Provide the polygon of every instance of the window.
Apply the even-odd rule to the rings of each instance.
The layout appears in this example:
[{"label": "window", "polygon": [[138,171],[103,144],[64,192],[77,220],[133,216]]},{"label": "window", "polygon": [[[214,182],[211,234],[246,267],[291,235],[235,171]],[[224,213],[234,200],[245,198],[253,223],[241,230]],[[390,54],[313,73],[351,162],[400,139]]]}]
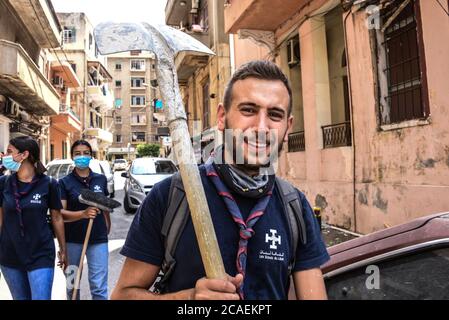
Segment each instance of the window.
[{"label": "window", "polygon": [[62,151],[62,159],[67,159],[67,145],[65,141],[62,141],[61,149]]},{"label": "window", "polygon": [[122,143],[122,135],[121,134],[117,134],[116,137],[116,143]]},{"label": "window", "polygon": [[207,80],[207,81],[203,86],[202,92],[203,94],[203,130],[210,128],[210,109],[209,90],[209,80]]},{"label": "window", "polygon": [[146,124],[146,114],[142,114],[144,113],[140,114],[132,114],[132,124]]},{"label": "window", "polygon": [[115,84],[116,88],[121,88],[122,82],[120,80],[116,80],[118,81],[115,81]]},{"label": "window", "polygon": [[76,73],[77,67],[76,63],[72,63],[72,61],[70,64],[72,69],[74,72],[75,73]]},{"label": "window", "polygon": [[329,299],[364,300],[366,299],[375,300],[400,300],[411,299],[415,300],[442,299],[449,299],[449,283],[447,280],[449,277],[449,248],[435,248],[422,251],[418,251],[411,254],[395,257],[382,261],[372,263],[379,268],[379,289],[369,289],[366,284],[369,278],[372,273],[367,272],[367,265],[335,276],[325,281]]},{"label": "window", "polygon": [[120,116],[116,116],[115,119],[115,123],[118,124],[122,124],[122,117]]},{"label": "window", "polygon": [[131,87],[134,88],[142,88],[144,83],[145,83],[145,78],[131,78]]},{"label": "window", "polygon": [[115,107],[115,108],[120,109],[123,104],[123,103],[122,99],[118,98],[116,98],[114,103]]},{"label": "window", "polygon": [[131,60],[131,71],[145,71],[145,60],[140,59],[138,60]]},{"label": "window", "polygon": [[121,71],[122,69],[122,65],[119,63],[118,62],[115,66],[115,70]]},{"label": "window", "polygon": [[208,30],[209,26],[208,11],[208,1],[202,1],[202,7],[200,13],[199,19],[199,23],[202,28],[203,32],[209,31]]},{"label": "window", "polygon": [[145,96],[141,96],[133,95],[131,97],[131,105],[134,106],[140,106],[145,105]]},{"label": "window", "polygon": [[132,142],[144,142],[146,141],[145,132],[136,132],[132,133]]},{"label": "window", "polygon": [[155,161],[156,173],[161,174],[172,174],[176,172],[177,172],[176,166],[170,161],[157,161],[156,163]]},{"label": "window", "polygon": [[[379,79],[381,96],[380,107],[380,124],[388,124],[417,119],[423,119],[429,114],[425,73],[424,51],[422,45],[420,30],[419,11],[419,3],[415,0],[411,0],[408,5],[399,12],[399,1],[394,2],[398,6],[392,5],[381,11],[382,21],[386,23],[383,27],[384,32],[378,31],[379,51]],[[393,20],[389,18],[395,16]]]},{"label": "window", "polygon": [[76,29],[73,27],[64,27],[63,34],[63,44],[76,42]]},{"label": "window", "polygon": [[139,56],[141,54],[141,50],[132,50],[131,52],[130,50],[130,55],[133,56]]},{"label": "window", "polygon": [[89,48],[90,50],[93,42],[93,37],[91,33],[89,33]]}]

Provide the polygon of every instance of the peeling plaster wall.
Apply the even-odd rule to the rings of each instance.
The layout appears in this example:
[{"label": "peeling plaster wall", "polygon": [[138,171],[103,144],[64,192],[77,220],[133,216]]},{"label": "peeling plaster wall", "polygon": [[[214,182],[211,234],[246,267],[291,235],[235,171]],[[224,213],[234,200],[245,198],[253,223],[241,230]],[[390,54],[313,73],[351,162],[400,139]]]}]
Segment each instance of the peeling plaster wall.
[{"label": "peeling plaster wall", "polygon": [[[308,95],[304,96],[306,127],[306,152],[286,153],[281,157],[279,173],[292,182],[305,193],[311,205],[317,205],[323,207],[323,218],[326,222],[362,233],[368,233],[406,222],[419,217],[434,213],[449,211],[449,105],[449,94],[447,78],[449,71],[449,41],[441,41],[449,38],[449,21],[437,3],[432,1],[421,1],[421,10],[431,117],[428,125],[420,126],[416,125],[400,129],[381,131],[377,120],[377,72],[372,54],[373,50],[364,10],[351,15],[347,21],[348,52],[350,56],[351,80],[354,115],[355,153],[356,151],[355,216],[354,205],[352,147],[316,150],[319,146],[319,136],[307,135],[307,130],[315,130],[317,124],[309,122],[317,120],[306,115],[316,111],[310,109],[311,101]],[[308,63],[312,56],[302,55],[303,65]],[[303,82],[310,83],[310,79],[303,78]],[[303,43],[302,48],[307,47],[308,43]],[[308,91],[314,87],[307,87]],[[309,40],[302,38],[303,42]]]},{"label": "peeling plaster wall", "polygon": [[357,231],[365,233],[402,223],[421,216],[449,210],[449,128],[448,124],[449,94],[447,87],[447,76],[449,72],[449,41],[440,41],[449,38],[449,22],[436,2],[421,1],[421,9],[424,44],[426,58],[431,118],[429,125],[416,126],[388,131],[379,131],[377,125],[376,100],[374,88],[376,70],[372,69],[370,41],[368,30],[365,26],[365,15],[362,11],[348,19],[348,38],[352,79],[353,105],[355,116],[357,199],[356,205],[357,219]]}]

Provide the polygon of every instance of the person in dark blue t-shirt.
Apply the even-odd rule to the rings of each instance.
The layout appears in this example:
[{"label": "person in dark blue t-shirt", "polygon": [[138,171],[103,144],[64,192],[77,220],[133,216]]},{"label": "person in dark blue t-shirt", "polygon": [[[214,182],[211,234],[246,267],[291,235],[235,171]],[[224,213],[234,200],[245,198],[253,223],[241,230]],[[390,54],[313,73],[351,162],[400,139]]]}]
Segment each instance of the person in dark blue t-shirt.
[{"label": "person in dark blue t-shirt", "polygon": [[37,142],[30,137],[18,137],[11,140],[7,149],[7,156],[3,156],[3,166],[13,174],[0,177],[0,267],[14,300],[50,300],[54,275],[55,257],[55,248],[52,231],[47,221],[47,214],[50,209],[52,227],[59,242],[59,266],[65,269],[66,263],[66,253],[63,221],[60,210],[62,208],[59,188],[57,181],[45,175],[45,168],[39,159],[40,152]]},{"label": "person in dark blue t-shirt", "polygon": [[287,299],[290,273],[289,262],[296,259],[291,271],[297,299],[326,299],[327,295],[320,267],[330,259],[321,236],[320,229],[309,204],[304,195],[296,189],[302,206],[307,239],[307,243],[298,242],[295,253],[292,236],[284,209],[281,196],[275,187],[275,166],[278,155],[292,127],[292,92],[287,78],[275,64],[267,61],[253,61],[240,67],[233,75],[225,91],[224,102],[217,107],[218,130],[225,131],[224,145],[217,148],[213,154],[199,170],[228,279],[222,280],[206,278],[190,216],[181,234],[174,255],[176,265],[162,293],[154,293],[149,290],[161,269],[165,252],[165,239],[161,232],[168,204],[171,179],[167,179],[155,185],[140,207],[131,226],[124,246],[121,252],[126,258],[121,274],[111,298],[118,299]]},{"label": "person in dark blue t-shirt", "polygon": [[[92,299],[97,300],[108,300],[108,287],[107,283],[108,275],[108,236],[111,225],[110,216],[109,212],[102,211],[96,208],[80,203],[78,199],[81,189],[88,189],[108,196],[107,181],[104,175],[94,173],[88,166],[92,158],[92,147],[86,140],[78,140],[71,146],[71,155],[75,164],[75,169],[68,175],[60,180],[61,195],[63,208],[62,213],[64,217],[67,246],[68,262],[69,267],[66,274],[67,278],[71,277],[74,280],[81,256],[89,219],[94,219],[86,253],[88,268],[88,275]],[[67,295],[68,299],[72,298],[73,281],[68,281]],[[80,292],[78,290],[77,295],[77,299],[79,299]]]}]

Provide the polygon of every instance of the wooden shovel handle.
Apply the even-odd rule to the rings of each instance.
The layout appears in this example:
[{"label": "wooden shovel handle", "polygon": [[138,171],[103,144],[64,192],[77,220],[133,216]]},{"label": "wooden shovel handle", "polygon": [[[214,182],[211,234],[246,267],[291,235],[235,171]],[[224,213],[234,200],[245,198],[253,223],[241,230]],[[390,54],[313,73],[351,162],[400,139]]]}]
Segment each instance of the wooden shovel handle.
[{"label": "wooden shovel handle", "polygon": [[84,242],[80,260],[79,265],[76,276],[74,287],[72,294],[72,300],[76,300],[77,291],[79,290],[80,281],[82,270],[84,259],[86,252],[93,224],[94,219],[89,219],[89,222]]}]

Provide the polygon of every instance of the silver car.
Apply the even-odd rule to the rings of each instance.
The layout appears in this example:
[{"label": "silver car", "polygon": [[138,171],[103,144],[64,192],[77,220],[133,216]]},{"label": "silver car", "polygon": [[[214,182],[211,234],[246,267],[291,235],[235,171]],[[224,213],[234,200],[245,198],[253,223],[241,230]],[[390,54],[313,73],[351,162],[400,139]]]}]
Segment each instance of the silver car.
[{"label": "silver car", "polygon": [[152,158],[146,157],[144,158],[139,158],[133,161],[128,171],[129,172],[122,173],[122,177],[127,178],[124,187],[125,193],[124,204],[124,208],[127,213],[134,213],[143,201],[148,193],[149,193],[155,184],[169,177],[178,170],[173,161],[165,158]]}]

